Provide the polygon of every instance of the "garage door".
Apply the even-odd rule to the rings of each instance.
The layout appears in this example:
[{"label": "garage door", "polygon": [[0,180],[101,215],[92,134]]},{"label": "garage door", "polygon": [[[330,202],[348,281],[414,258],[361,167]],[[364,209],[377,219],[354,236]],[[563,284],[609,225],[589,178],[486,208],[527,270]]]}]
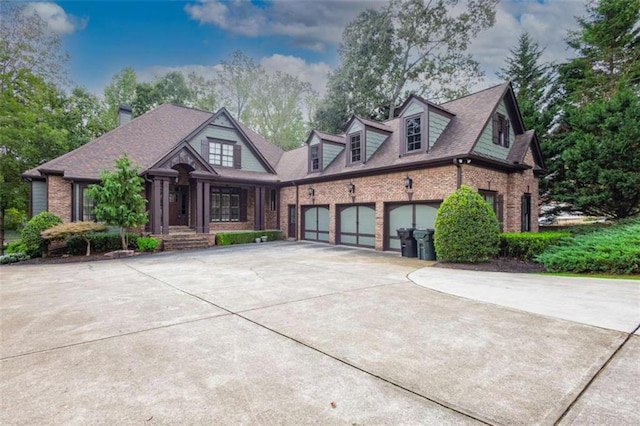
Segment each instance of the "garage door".
[{"label": "garage door", "polygon": [[324,206],[318,207],[308,207],[304,208],[303,220],[303,238],[307,240],[329,242],[329,208]]},{"label": "garage door", "polygon": [[387,222],[386,227],[386,241],[385,248],[389,250],[395,250],[400,251],[400,241],[397,235],[397,229],[402,228],[425,228],[434,229],[436,213],[438,205],[432,204],[417,204],[396,204],[388,205],[386,217]]},{"label": "garage door", "polygon": [[375,207],[372,205],[351,205],[338,207],[339,213],[339,225],[338,240],[340,244],[368,247],[374,248],[375,244]]}]

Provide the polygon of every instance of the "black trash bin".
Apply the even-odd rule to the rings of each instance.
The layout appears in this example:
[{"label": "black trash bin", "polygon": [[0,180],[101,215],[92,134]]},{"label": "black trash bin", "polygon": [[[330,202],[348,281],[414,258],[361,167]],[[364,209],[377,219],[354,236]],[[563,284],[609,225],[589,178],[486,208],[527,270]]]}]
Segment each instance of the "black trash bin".
[{"label": "black trash bin", "polygon": [[397,230],[397,234],[400,239],[401,247],[401,251],[402,257],[406,257],[413,258],[417,257],[417,251],[416,242],[413,236],[414,228],[401,228]]},{"label": "black trash bin", "polygon": [[415,229],[413,234],[415,239],[417,243],[417,254],[419,259],[424,260],[436,260],[434,241],[433,239],[434,233],[434,229]]}]

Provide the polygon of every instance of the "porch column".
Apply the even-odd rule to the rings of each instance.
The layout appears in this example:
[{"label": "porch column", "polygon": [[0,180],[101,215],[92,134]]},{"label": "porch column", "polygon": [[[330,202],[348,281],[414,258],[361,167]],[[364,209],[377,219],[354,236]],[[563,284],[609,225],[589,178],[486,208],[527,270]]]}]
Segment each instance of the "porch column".
[{"label": "porch column", "polygon": [[169,234],[169,179],[162,179],[162,195],[163,193],[162,200],[162,234]]},{"label": "porch column", "polygon": [[257,186],[255,187],[254,208],[254,230],[264,230],[264,188]]},{"label": "porch column", "polygon": [[203,206],[204,202],[203,197],[204,196],[203,191],[203,182],[200,180],[196,180],[196,222],[195,229],[196,233],[204,233],[203,214]]},{"label": "porch column", "polygon": [[204,181],[203,184],[203,233],[209,233],[210,231],[210,181]]},{"label": "porch column", "polygon": [[159,235],[161,232],[161,220],[162,216],[160,200],[161,200],[162,181],[158,178],[154,178],[152,181],[152,191],[150,214],[151,212],[151,221],[152,233],[155,235]]}]

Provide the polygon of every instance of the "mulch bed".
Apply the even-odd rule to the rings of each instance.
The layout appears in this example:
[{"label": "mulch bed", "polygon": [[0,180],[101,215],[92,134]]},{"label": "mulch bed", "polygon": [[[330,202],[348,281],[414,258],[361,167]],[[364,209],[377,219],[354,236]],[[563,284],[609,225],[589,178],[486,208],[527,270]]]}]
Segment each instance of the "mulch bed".
[{"label": "mulch bed", "polygon": [[531,273],[535,273],[544,272],[544,268],[541,264],[510,258],[498,258],[487,262],[474,264],[470,263],[453,263],[437,262],[434,266],[439,267],[455,269],[469,270],[491,272]]},{"label": "mulch bed", "polygon": [[[34,258],[24,261],[7,265],[6,266],[16,265],[43,264],[60,264],[84,262],[90,262],[106,260],[113,260],[113,258],[106,256],[103,252],[98,254],[93,254],[89,256],[82,255],[68,256],[54,256]],[[132,257],[151,255],[153,253],[135,253]]]}]

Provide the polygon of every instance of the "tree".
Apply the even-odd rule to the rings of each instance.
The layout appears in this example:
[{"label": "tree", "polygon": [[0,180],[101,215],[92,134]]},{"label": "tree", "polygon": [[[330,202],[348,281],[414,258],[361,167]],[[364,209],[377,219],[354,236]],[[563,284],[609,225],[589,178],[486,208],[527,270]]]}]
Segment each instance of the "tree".
[{"label": "tree", "polygon": [[463,185],[447,197],[438,208],[435,225],[434,243],[438,259],[447,262],[469,262],[474,263],[487,261],[499,252],[499,239],[500,229],[498,220],[491,206],[473,188]]},{"label": "tree", "polygon": [[136,98],[137,77],[135,71],[130,67],[126,67],[114,75],[109,85],[104,88],[104,95],[106,106],[106,115],[104,120],[108,125],[109,129],[114,129],[117,125],[117,120],[118,108],[122,105],[132,106]]},{"label": "tree", "polygon": [[558,210],[571,210],[617,218],[633,215],[637,211],[638,131],[638,98],[640,94],[640,0],[602,0],[587,6],[588,17],[579,19],[580,28],[570,34],[568,45],[577,50],[578,57],[560,67],[559,80],[563,95],[562,104],[563,112],[546,148],[551,174],[547,177],[550,198],[558,203]]},{"label": "tree", "polygon": [[640,0],[602,0],[590,3],[587,7],[587,17],[579,18],[579,29],[569,34],[568,45],[578,53],[578,57],[561,67],[561,77],[566,95],[571,102],[582,103],[602,97],[612,97],[623,82],[636,88],[640,85]]},{"label": "tree", "polygon": [[544,49],[540,48],[538,43],[532,39],[528,33],[523,33],[519,38],[517,47],[510,50],[511,56],[505,58],[506,65],[495,74],[502,79],[512,82],[520,110],[526,128],[535,130],[538,137],[543,137],[548,131],[558,111],[555,96],[555,65],[545,62],[541,62],[541,58],[544,53]]},{"label": "tree", "polygon": [[628,88],[621,89],[610,99],[601,99],[581,106],[569,107],[566,112],[565,123],[570,128],[560,141],[563,148],[558,160],[561,178],[555,185],[555,200],[570,205],[574,209],[588,215],[604,216],[616,219],[628,217],[640,213],[640,125],[640,100],[637,93]]},{"label": "tree", "polygon": [[187,75],[187,85],[192,95],[192,98],[188,104],[193,107],[205,110],[205,111],[214,112],[217,108],[217,103],[218,101],[216,91],[216,84],[214,80],[207,80],[203,77],[192,72]]},{"label": "tree", "polygon": [[243,119],[243,114],[250,101],[255,88],[258,78],[264,71],[260,65],[255,64],[254,59],[247,57],[242,51],[236,51],[232,54],[231,61],[221,61],[222,69],[218,76],[217,81],[218,86],[221,92],[220,94],[225,103],[229,106],[231,113],[241,120]]},{"label": "tree", "polygon": [[115,160],[115,172],[102,171],[100,177],[101,185],[90,185],[89,194],[94,199],[95,205],[94,214],[99,221],[103,221],[110,225],[120,226],[120,234],[123,250],[127,250],[126,228],[135,227],[146,224],[148,219],[145,210],[146,199],[141,195],[144,190],[143,179],[138,176],[138,168],[132,168],[129,158],[125,155]]},{"label": "tree", "polygon": [[298,147],[302,142],[306,132],[306,128],[302,112],[302,106],[307,94],[311,93],[311,85],[305,82],[301,82],[298,78],[282,72],[277,72],[273,74],[262,74],[257,83],[250,103],[245,112],[246,122],[270,141],[286,150]]},{"label": "tree", "polygon": [[336,118],[348,116],[353,113],[380,119],[392,118],[401,100],[410,90],[433,99],[445,99],[468,93],[468,87],[482,75],[478,64],[466,50],[470,41],[483,29],[492,26],[495,20],[495,10],[496,0],[478,0],[467,3],[466,9],[457,15],[453,12],[459,5],[459,0],[432,0],[425,4],[424,0],[393,0],[381,11],[366,10],[345,28],[340,49],[341,66],[331,74],[328,85],[327,103],[319,110],[319,120],[325,129],[334,130]]},{"label": "tree", "polygon": [[0,91],[7,90],[11,85],[15,84],[25,75],[37,76],[48,82],[59,82],[64,80],[64,68],[69,56],[61,51],[61,42],[59,36],[48,29],[47,23],[40,18],[36,13],[26,13],[26,4],[4,1],[0,1]]}]

